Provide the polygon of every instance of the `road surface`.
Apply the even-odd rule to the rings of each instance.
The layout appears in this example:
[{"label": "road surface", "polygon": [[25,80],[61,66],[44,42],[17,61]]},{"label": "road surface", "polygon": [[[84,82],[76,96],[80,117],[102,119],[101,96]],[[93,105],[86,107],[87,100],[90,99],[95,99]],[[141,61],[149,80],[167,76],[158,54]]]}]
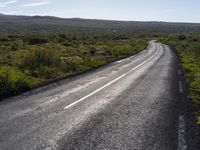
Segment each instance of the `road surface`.
[{"label": "road surface", "polygon": [[177,65],[177,60],[176,56],[168,46],[158,43],[154,41],[150,41],[147,49],[136,55],[110,64],[93,71],[64,80],[32,91],[19,96],[4,100],[0,102],[0,150],[38,150],[61,149],[66,150],[75,149],[92,150],[96,149],[143,150],[174,150],[180,148],[185,149],[184,128],[184,117],[179,114],[179,103],[181,86],[178,77],[179,71]]}]

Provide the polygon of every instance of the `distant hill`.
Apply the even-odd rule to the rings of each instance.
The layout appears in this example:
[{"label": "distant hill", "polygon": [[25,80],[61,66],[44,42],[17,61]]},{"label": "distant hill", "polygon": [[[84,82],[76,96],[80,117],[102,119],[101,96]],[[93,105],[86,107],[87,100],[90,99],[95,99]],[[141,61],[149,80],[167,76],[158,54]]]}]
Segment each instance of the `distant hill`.
[{"label": "distant hill", "polygon": [[196,33],[194,32],[200,31],[200,24],[194,23],[179,23],[157,22],[149,22],[127,21],[123,21],[103,20],[99,20],[85,19],[75,18],[67,19],[49,16],[22,16],[8,15],[0,14],[0,34],[15,34],[34,33],[38,33],[45,34],[61,32],[69,34],[76,32],[77,34],[85,32],[92,33],[105,31],[110,32],[117,31],[115,32],[125,31],[131,33],[145,33],[155,33],[153,34],[160,33],[170,33],[179,32],[177,33],[191,32]]}]

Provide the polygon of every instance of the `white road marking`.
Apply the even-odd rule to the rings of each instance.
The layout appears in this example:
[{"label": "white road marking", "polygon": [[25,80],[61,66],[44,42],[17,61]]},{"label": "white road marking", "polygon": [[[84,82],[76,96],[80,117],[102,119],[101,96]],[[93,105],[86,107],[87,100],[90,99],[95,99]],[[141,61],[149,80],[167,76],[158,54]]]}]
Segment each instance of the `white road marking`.
[{"label": "white road marking", "polygon": [[91,93],[76,101],[65,107],[64,109],[67,109],[73,106],[89,97],[97,93],[105,88],[119,80],[128,74],[135,70],[149,61],[158,53],[160,49],[158,49],[155,54],[145,61],[132,69],[126,73],[115,79],[105,85]]},{"label": "white road marking", "polygon": [[181,75],[181,70],[178,70],[178,74]]},{"label": "white road marking", "polygon": [[72,93],[77,92],[77,91],[85,88],[95,83],[100,81],[101,80],[105,78],[106,77],[102,77],[97,79],[96,79],[90,82],[89,82],[86,84],[78,86],[72,89],[58,94],[53,96],[47,97],[48,101],[45,103],[43,104],[51,103],[56,101],[69,95]]},{"label": "white road marking", "polygon": [[100,91],[106,87],[117,81],[125,76],[127,74],[123,74],[123,75],[119,77],[105,85],[95,91],[84,97],[69,105],[64,108],[66,109],[78,103],[91,96]]},{"label": "white road marking", "polygon": [[179,92],[182,93],[183,93],[182,83],[183,82],[179,81]]},{"label": "white road marking", "polygon": [[178,150],[187,150],[186,140],[185,139],[186,131],[185,127],[186,128],[184,117],[182,114],[180,117],[179,115],[179,121],[178,136]]}]

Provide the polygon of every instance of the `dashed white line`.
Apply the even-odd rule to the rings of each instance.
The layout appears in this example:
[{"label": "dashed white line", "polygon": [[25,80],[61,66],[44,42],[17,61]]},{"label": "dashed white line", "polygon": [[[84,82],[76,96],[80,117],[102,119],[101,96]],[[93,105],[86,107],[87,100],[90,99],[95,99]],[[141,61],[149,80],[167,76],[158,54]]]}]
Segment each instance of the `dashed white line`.
[{"label": "dashed white line", "polygon": [[76,101],[65,107],[64,109],[67,109],[73,106],[89,97],[97,93],[105,88],[119,80],[128,74],[135,70],[149,61],[159,52],[159,49],[158,49],[155,54],[145,61],[132,69],[126,73],[115,79],[105,85],[91,93]]},{"label": "dashed white line", "polygon": [[84,97],[69,105],[64,108],[67,109],[78,103],[91,96],[100,91],[106,87],[117,81],[125,76],[127,74],[123,74],[123,75],[119,77],[105,85],[95,91]]},{"label": "dashed white line", "polygon": [[88,84],[81,85],[76,87],[72,89],[58,94],[52,97],[52,96],[46,98],[50,100],[45,103],[42,104],[50,103],[54,102],[71,94],[78,91],[79,90],[83,89],[95,83],[100,81],[101,80],[105,78],[106,77],[101,77],[99,78],[87,83]]},{"label": "dashed white line", "polygon": [[181,70],[178,70],[178,74],[181,75]]},{"label": "dashed white line", "polygon": [[182,93],[183,93],[183,90],[182,83],[183,82],[179,81],[179,92]]},{"label": "dashed white line", "polygon": [[178,136],[178,150],[187,150],[187,146],[185,138],[186,132],[186,128],[185,130],[186,127],[184,117],[185,116],[181,115],[179,117],[179,121]]}]

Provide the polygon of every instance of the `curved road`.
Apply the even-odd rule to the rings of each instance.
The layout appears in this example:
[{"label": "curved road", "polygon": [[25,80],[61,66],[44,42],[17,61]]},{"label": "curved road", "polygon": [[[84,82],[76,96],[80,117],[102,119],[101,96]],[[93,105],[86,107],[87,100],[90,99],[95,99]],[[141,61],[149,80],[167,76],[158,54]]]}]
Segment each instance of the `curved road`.
[{"label": "curved road", "polygon": [[43,149],[47,150],[52,149],[88,149],[92,150],[96,149],[143,150],[173,150],[178,148],[178,141],[182,139],[182,132],[178,133],[179,127],[185,126],[180,124],[180,119],[178,109],[179,105],[180,90],[178,78],[177,59],[175,55],[169,47],[151,40],[147,49],[136,55],[113,63],[90,72],[53,84],[37,89],[19,96],[4,100],[0,102],[0,149],[5,150],[38,150]]}]

